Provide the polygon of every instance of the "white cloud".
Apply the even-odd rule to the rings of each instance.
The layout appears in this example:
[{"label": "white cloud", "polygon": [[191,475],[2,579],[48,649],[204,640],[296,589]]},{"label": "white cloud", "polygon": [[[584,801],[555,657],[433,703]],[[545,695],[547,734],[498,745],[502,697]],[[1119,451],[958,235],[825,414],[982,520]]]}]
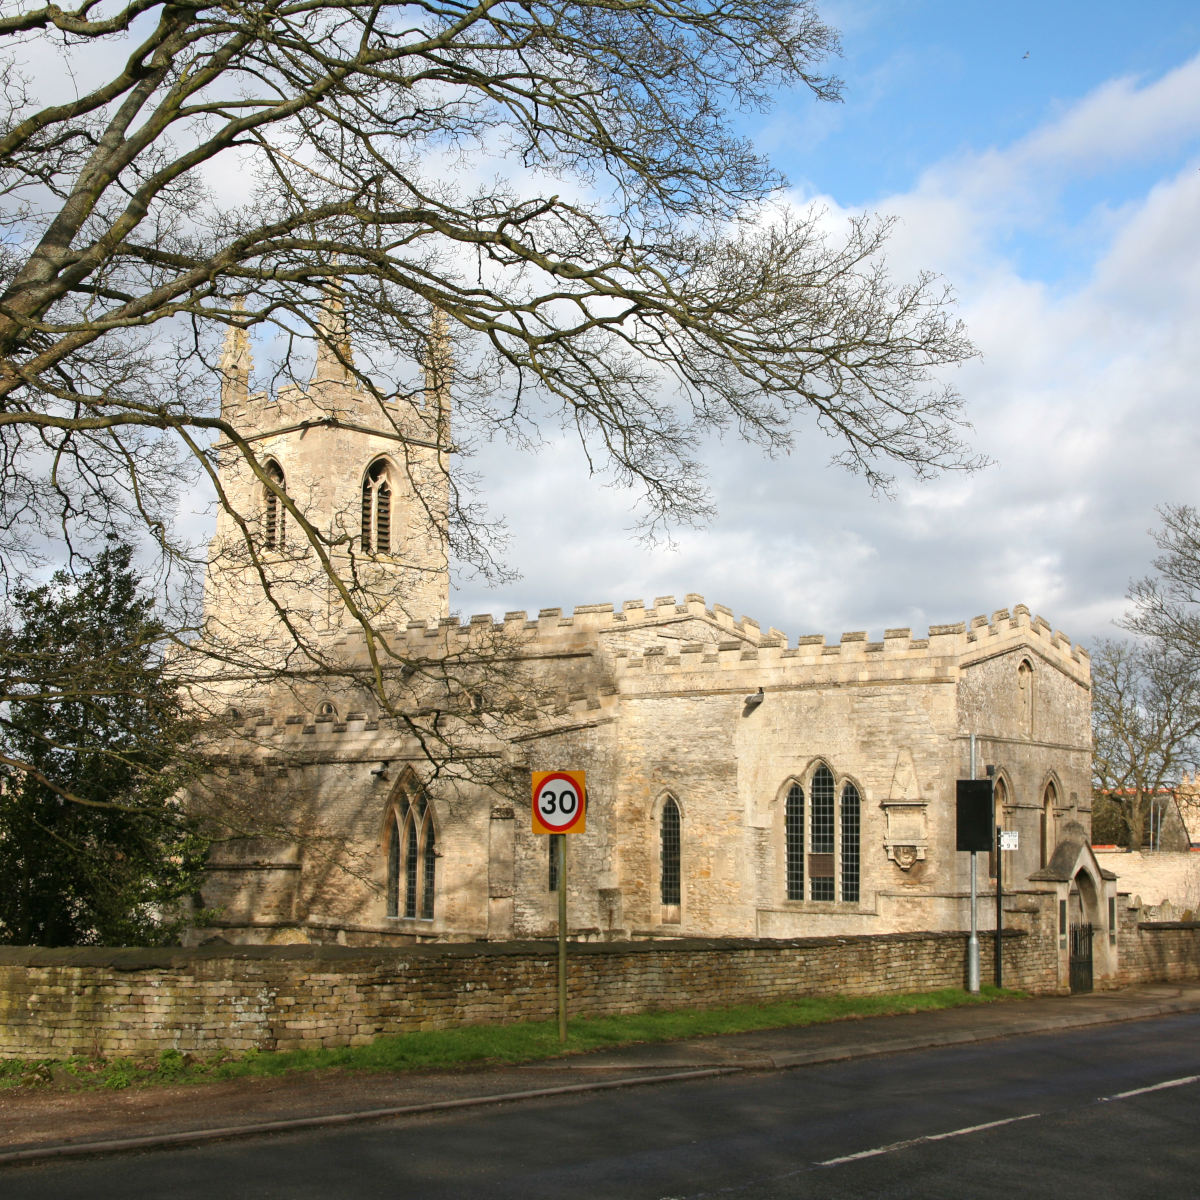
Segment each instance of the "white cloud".
[{"label": "white cloud", "polygon": [[[508,509],[517,539],[517,564],[529,577],[521,590],[559,604],[691,590],[793,634],[934,624],[1025,603],[1078,640],[1111,634],[1128,580],[1149,570],[1156,504],[1195,499],[1200,310],[1200,173],[1192,159],[1200,133],[1199,56],[1151,83],[1119,78],[1100,87],[1009,146],[967,152],[929,167],[909,193],[882,199],[877,207],[902,217],[888,258],[898,277],[932,266],[953,280],[982,358],[953,377],[967,400],[977,442],[998,464],[981,474],[901,486],[895,502],[871,500],[860,483],[823,467],[832,447],[820,437],[804,438],[790,458],[764,463],[752,449],[726,443],[711,455],[720,518],[709,532],[681,536],[675,555],[650,555],[624,540],[625,513],[583,483],[574,504]],[[584,550],[565,554],[555,574],[523,548],[567,545],[576,536]],[[1056,251],[1065,240],[1083,268],[1064,272]],[[1093,181],[1100,172],[1113,172],[1115,199]],[[831,222],[848,215],[827,197]],[[1165,162],[1165,169],[1141,177],[1150,162]]]},{"label": "white cloud", "polygon": [[1133,76],[1110,81],[1064,112],[1060,118],[1036,130],[1015,147],[1016,155],[1031,164],[1043,164],[1057,172],[1104,169],[1126,162],[1141,161],[1173,151],[1200,132],[1200,54],[1156,80],[1141,85]]}]

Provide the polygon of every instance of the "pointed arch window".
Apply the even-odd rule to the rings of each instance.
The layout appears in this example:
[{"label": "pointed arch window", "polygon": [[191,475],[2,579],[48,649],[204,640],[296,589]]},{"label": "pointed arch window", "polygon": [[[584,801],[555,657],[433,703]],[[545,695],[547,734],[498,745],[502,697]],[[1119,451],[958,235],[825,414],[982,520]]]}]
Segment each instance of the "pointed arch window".
[{"label": "pointed arch window", "polygon": [[804,900],[804,840],[805,799],[803,788],[796,782],[789,787],[785,808],[785,842],[787,899]]},{"label": "pointed arch window", "polygon": [[841,898],[843,902],[858,902],[860,885],[860,816],[861,804],[859,792],[853,783],[847,782],[842,788],[840,817],[841,827]]},{"label": "pointed arch window", "polygon": [[390,806],[386,837],[387,867],[387,916],[410,919],[433,920],[436,898],[437,840],[432,810],[423,793],[416,791],[402,794]]},{"label": "pointed arch window", "polygon": [[390,534],[392,499],[388,466],[385,460],[379,459],[369,467],[363,482],[362,499],[361,543],[364,551],[371,554],[386,554],[392,551]]},{"label": "pointed arch window", "polygon": [[285,507],[278,493],[285,490],[285,477],[282,469],[276,461],[270,459],[265,466],[265,472],[268,478],[275,487],[264,485],[264,532],[263,543],[266,549],[274,550],[283,548],[285,541]]},{"label": "pointed arch window", "polygon": [[1008,788],[1004,778],[997,776],[993,789],[993,824],[992,843],[989,854],[989,876],[994,879],[1002,864],[996,844],[995,826],[1001,829],[1010,829],[1008,807],[1009,803]]},{"label": "pointed arch window", "polygon": [[1057,793],[1054,782],[1050,781],[1046,786],[1044,794],[1041,821],[1041,866],[1047,866],[1053,853],[1056,842],[1056,821],[1055,810],[1057,802]]},{"label": "pointed arch window", "polygon": [[785,896],[788,901],[859,903],[861,894],[861,793],[853,782],[846,780],[839,784],[831,768],[819,762],[805,785],[797,780],[788,786],[783,809]]},{"label": "pointed arch window", "polygon": [[663,804],[660,817],[660,897],[663,908],[663,921],[677,923],[680,918],[679,908],[681,904],[681,822],[679,806],[672,797],[667,797]]}]

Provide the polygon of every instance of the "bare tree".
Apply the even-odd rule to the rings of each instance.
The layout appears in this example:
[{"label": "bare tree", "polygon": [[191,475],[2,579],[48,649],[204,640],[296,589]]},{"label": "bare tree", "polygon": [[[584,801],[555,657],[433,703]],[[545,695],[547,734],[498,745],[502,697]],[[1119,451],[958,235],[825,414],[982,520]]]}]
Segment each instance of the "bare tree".
[{"label": "bare tree", "polygon": [[[362,677],[419,738],[443,736],[410,714],[443,703],[413,698],[422,674],[373,626],[335,532],[316,526],[218,405],[214,379],[226,330],[251,332],[267,387],[305,377],[318,345],[373,399],[404,443],[425,390],[431,313],[442,313],[454,364],[455,451],[501,434],[529,446],[547,425],[575,430],[595,469],[641,491],[647,525],[703,517],[708,503],[694,452],[704,434],[729,428],[776,451],[813,424],[832,436],[839,462],[885,488],[896,466],[924,474],[978,463],[961,440],[961,398],[935,374],[973,353],[942,282],[928,274],[896,284],[881,259],[890,223],[865,216],[837,232],[821,212],[797,213],[772,199],[782,180],[728,125],[729,111],[762,105],[788,85],[834,101],[841,85],[823,68],[838,42],[808,0],[609,0],[399,4],[298,0],[46,5],[20,1],[0,19],[0,566],[17,580],[40,561],[87,552],[107,532],[156,547],[169,596],[182,596],[201,561],[174,519],[181,489],[206,475],[239,532],[244,557],[270,600],[275,578],[263,563],[256,514],[238,510],[218,486],[217,455],[237,455],[287,512],[293,535],[365,631],[370,652]],[[485,570],[500,570],[465,474],[455,473],[446,512],[454,553]],[[480,667],[438,660],[436,693],[465,694]],[[355,354],[324,314],[333,295],[356,336]],[[294,625],[301,666],[330,666]],[[195,615],[180,614],[174,628],[185,638]]]},{"label": "bare tree", "polygon": [[1188,660],[1160,641],[1105,640],[1097,643],[1092,652],[1093,708],[1093,779],[1102,807],[1116,816],[1123,843],[1140,850],[1152,803],[1177,786],[1185,770],[1194,769],[1200,752],[1200,681]]},{"label": "bare tree", "polygon": [[1147,576],[1133,583],[1128,596],[1134,607],[1123,623],[1132,632],[1167,646],[1187,664],[1194,673],[1200,673],[1200,511],[1189,505],[1169,505],[1158,510],[1163,524],[1154,536],[1159,552],[1153,563],[1158,575]]}]

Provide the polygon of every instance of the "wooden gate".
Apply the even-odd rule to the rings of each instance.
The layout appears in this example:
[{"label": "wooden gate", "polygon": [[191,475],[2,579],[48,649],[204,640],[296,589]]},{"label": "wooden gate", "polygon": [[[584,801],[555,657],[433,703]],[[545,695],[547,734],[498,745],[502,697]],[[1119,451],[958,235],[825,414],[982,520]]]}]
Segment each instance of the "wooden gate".
[{"label": "wooden gate", "polygon": [[1091,992],[1093,988],[1093,926],[1089,923],[1071,924],[1069,931],[1070,935],[1069,976],[1070,988],[1071,993]]}]

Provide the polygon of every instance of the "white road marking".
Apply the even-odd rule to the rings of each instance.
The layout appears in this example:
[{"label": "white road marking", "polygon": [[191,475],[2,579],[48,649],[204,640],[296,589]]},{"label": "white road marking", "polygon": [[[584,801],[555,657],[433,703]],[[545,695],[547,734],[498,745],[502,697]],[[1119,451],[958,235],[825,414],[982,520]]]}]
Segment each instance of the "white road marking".
[{"label": "white road marking", "polygon": [[[1039,1117],[1042,1113],[1030,1113],[936,1134],[927,1135],[873,1148],[819,1162],[813,1165],[820,1167],[828,1167],[884,1155],[915,1146],[976,1133]],[[1147,1086],[1097,1098],[1098,1104],[1131,1098],[1167,1089],[1200,1083],[1200,1074],[1160,1082]]]},{"label": "white road marking", "polygon": [[1129,1098],[1166,1089],[1178,1087],[1200,1082],[1200,1075],[1192,1075],[1162,1082],[1148,1086],[1098,1098],[1101,1103]]},{"label": "white road marking", "polygon": [[815,1166],[827,1167],[887,1154],[914,1146],[948,1139],[988,1130],[1039,1117],[1041,1113],[1029,1113],[1018,1116],[1002,1119],[942,1133],[922,1136],[819,1162]]}]

